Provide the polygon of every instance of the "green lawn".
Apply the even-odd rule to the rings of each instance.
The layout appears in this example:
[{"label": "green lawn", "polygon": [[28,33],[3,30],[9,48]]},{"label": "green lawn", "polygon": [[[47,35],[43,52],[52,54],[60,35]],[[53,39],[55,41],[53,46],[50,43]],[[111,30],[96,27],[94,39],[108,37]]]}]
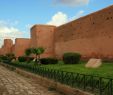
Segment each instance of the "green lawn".
[{"label": "green lawn", "polygon": [[42,65],[42,67],[53,69],[64,71],[73,72],[77,73],[86,74],[94,75],[102,77],[108,77],[113,78],[113,62],[111,63],[104,62],[101,67],[95,69],[93,68],[85,68],[85,64],[87,63],[83,62],[79,63],[81,64],[67,65],[63,64],[49,65]]},{"label": "green lawn", "polygon": [[[113,62],[103,62],[102,66],[98,68],[86,68],[85,65],[87,62],[81,62],[78,64],[65,64],[62,62],[60,60],[58,64],[51,65],[53,64],[47,65],[39,65],[42,67],[52,69],[63,71],[72,72],[83,74],[92,75],[99,76],[100,77],[113,78]],[[27,64],[31,66],[35,64],[36,66],[36,63],[30,62],[32,63],[27,63],[23,62],[25,63],[16,62],[16,63],[21,64]]]}]

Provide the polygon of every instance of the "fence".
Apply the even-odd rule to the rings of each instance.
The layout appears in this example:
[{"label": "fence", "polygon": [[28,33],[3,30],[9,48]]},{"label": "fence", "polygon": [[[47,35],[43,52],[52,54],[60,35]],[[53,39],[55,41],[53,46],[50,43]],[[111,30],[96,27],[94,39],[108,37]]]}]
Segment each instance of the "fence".
[{"label": "fence", "polygon": [[69,85],[69,86],[81,89],[85,91],[91,92],[95,94],[96,95],[113,95],[113,79],[101,77],[91,75],[87,75],[78,73],[68,72],[62,71],[51,69],[41,67],[38,65],[33,65],[29,66],[31,65],[22,64],[18,64],[10,63],[10,65],[14,65],[13,66],[21,68],[29,71],[35,73],[44,77],[46,77],[50,79],[54,79],[52,80],[59,82],[63,84]]}]

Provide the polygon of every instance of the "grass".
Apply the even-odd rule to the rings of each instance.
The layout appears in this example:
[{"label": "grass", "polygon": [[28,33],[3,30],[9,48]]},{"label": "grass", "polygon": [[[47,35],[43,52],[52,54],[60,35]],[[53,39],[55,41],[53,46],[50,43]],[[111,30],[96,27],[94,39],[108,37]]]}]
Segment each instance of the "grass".
[{"label": "grass", "polygon": [[[113,62],[103,62],[102,66],[101,66],[98,68],[86,68],[85,66],[86,62],[80,62],[80,64],[65,64],[61,61],[60,60],[58,64],[51,65],[53,64],[45,65],[39,65],[42,67],[52,69],[63,71],[72,72],[83,74],[92,75],[96,76],[109,78],[113,78]],[[21,63],[19,64],[23,64],[34,65],[34,63],[32,62],[30,63]],[[18,63],[20,62],[16,62]],[[35,64],[36,66],[36,63]]]},{"label": "grass", "polygon": [[85,66],[86,62],[82,62],[79,64],[75,64],[69,65],[71,64],[66,65],[62,63],[63,64],[49,65],[42,65],[42,67],[49,68],[50,69],[54,69],[63,71],[72,72],[84,74],[93,75],[102,77],[113,78],[113,63],[103,62],[102,66],[98,68],[86,68]]}]

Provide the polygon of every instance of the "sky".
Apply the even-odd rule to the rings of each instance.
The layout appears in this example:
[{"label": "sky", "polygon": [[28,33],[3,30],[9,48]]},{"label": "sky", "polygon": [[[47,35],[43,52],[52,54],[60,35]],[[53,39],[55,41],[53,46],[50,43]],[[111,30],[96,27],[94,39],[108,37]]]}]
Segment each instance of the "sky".
[{"label": "sky", "polygon": [[11,39],[14,41],[15,38],[30,38],[30,29],[33,25],[38,24],[47,24],[52,25],[59,26],[63,24],[67,23],[78,18],[86,15],[104,8],[109,6],[112,5],[113,5],[113,0],[0,0],[0,46],[3,45],[3,39]]}]

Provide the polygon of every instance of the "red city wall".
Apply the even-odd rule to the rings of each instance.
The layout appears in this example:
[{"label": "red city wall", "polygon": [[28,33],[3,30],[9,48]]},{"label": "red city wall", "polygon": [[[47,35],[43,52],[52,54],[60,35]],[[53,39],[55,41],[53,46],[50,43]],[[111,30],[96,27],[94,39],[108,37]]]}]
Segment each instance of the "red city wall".
[{"label": "red city wall", "polygon": [[12,40],[8,39],[4,40],[4,44],[2,48],[0,50],[0,54],[4,54],[12,52],[16,55],[16,57],[24,55],[24,53],[27,48],[38,47],[44,47],[45,51],[45,53],[41,56],[44,57],[51,57],[55,56],[59,58],[66,52],[78,52],[82,54],[82,57],[94,57],[109,58],[113,58],[113,5],[111,6],[96,12],[89,15],[85,16],[73,21],[58,27],[47,25],[34,25],[31,29],[31,39],[29,39],[19,38],[15,40],[15,45],[12,44]]},{"label": "red city wall", "polygon": [[55,26],[45,25],[36,25],[32,27],[31,30],[31,47],[36,47],[34,48],[39,47],[43,47],[45,50],[44,55],[43,53],[42,57],[53,57],[54,55],[54,30],[56,27]]},{"label": "red city wall", "polygon": [[12,50],[16,57],[22,56],[25,55],[25,50],[28,48],[30,48],[30,42],[31,40],[30,39],[22,38],[18,38],[15,40],[15,44],[12,48]]},{"label": "red city wall", "polygon": [[55,52],[57,57],[61,57],[64,52],[70,52],[70,51],[74,52],[78,52],[82,54],[83,56],[92,57],[113,57],[113,23],[113,6],[111,6],[109,7],[104,9],[86,16],[78,19],[69,23],[68,23],[56,28],[55,37]]},{"label": "red city wall", "polygon": [[11,53],[11,48],[13,44],[13,41],[10,39],[4,39],[4,44],[0,50],[0,54],[3,55],[8,54],[6,53]]}]

